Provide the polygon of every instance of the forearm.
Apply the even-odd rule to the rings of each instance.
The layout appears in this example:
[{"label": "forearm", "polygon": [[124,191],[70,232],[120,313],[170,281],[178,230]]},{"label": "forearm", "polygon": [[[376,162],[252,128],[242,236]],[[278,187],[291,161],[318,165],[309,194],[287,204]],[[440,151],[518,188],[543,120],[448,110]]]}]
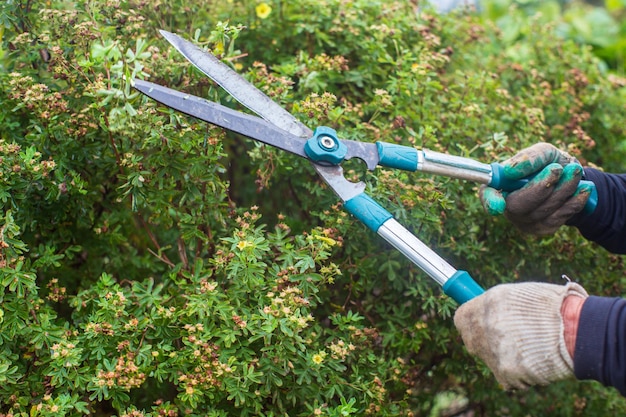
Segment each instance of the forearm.
[{"label": "forearm", "polygon": [[574,357],[575,345],[579,321],[581,312],[585,299],[577,296],[569,296],[564,299],[561,309],[561,314],[563,318],[564,330],[563,328],[565,342],[568,352],[573,359]]},{"label": "forearm", "polygon": [[577,378],[582,380],[587,379],[596,380],[607,386],[613,386],[626,396],[626,300],[621,298],[589,297],[582,306],[578,323],[576,340],[573,358],[574,362],[574,371]]},{"label": "forearm", "polygon": [[586,168],[585,171],[587,179],[592,181],[596,186],[598,193],[598,204],[596,209],[591,215],[579,214],[573,217],[567,224],[577,227],[583,236],[589,240],[596,242],[613,253],[626,254],[626,174],[607,174],[594,169]]},{"label": "forearm", "polygon": [[[568,316],[575,313],[575,301],[563,302],[571,297],[583,299],[587,298],[587,293],[580,285],[570,282],[565,285],[559,285],[535,282],[526,282],[513,284],[501,284],[491,288],[481,295],[460,306],[455,313],[454,321],[469,352],[480,357],[492,371],[496,378],[505,389],[515,388],[520,389],[535,385],[544,385],[554,381],[573,376],[573,364],[572,355],[568,352],[564,331],[562,309],[565,304]],[[568,329],[568,337],[572,338],[570,330],[577,330],[575,326]]]}]

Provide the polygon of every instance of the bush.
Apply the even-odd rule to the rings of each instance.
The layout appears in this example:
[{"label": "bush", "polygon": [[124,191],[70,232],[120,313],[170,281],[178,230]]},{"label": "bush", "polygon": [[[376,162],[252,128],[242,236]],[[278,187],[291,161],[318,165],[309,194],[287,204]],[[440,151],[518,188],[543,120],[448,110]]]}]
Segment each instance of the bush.
[{"label": "bush", "polygon": [[[502,28],[504,39],[513,42],[523,37],[539,22],[550,25],[558,36],[591,46],[596,55],[603,60],[601,64],[619,72],[624,73],[626,38],[626,25],[623,20],[626,13],[626,5],[620,0],[589,1],[537,0],[487,0],[481,3],[483,13],[488,19],[496,21],[498,26]],[[529,20],[535,21],[529,24]]]},{"label": "bush", "polygon": [[[467,13],[438,16],[409,2],[359,1],[243,2],[161,1],[45,2],[35,0],[0,4],[3,31],[0,112],[0,224],[0,413],[4,416],[70,416],[87,414],[128,416],[325,415],[449,415],[463,409],[478,415],[587,415],[625,412],[626,404],[615,392],[592,383],[564,382],[517,393],[502,392],[487,369],[466,353],[451,320],[455,306],[422,272],[344,212],[331,191],[316,178],[308,162],[253,143],[159,106],[130,89],[133,76],[236,106],[232,99],[198,72],[157,35],[159,28],[177,32],[206,46],[310,126],[330,125],[346,138],[364,141],[385,140],[493,162],[537,141],[550,141],[581,159],[618,171],[625,155],[624,96],[626,80],[602,71],[590,49],[559,38],[540,23],[512,45],[495,26]],[[379,169],[365,175],[371,193],[405,225],[458,268],[468,270],[484,286],[532,278],[560,282],[562,273],[577,279],[593,294],[620,295],[625,270],[622,258],[608,254],[567,228],[543,240],[520,234],[501,219],[486,217],[476,196],[477,185],[444,178]],[[351,164],[346,174],[353,179],[362,175],[362,166]]]}]

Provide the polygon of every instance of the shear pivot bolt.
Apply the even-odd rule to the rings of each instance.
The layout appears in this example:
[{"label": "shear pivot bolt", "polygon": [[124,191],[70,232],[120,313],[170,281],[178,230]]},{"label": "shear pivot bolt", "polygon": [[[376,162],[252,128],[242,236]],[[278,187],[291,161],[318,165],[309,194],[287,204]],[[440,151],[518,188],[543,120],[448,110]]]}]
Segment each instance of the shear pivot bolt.
[{"label": "shear pivot bolt", "polygon": [[320,139],[320,144],[323,148],[328,150],[332,150],[336,148],[336,144],[334,140],[331,137],[327,136],[322,136]]},{"label": "shear pivot bolt", "polygon": [[338,140],[336,131],[331,128],[323,126],[316,128],[312,136],[305,144],[304,149],[307,156],[313,161],[319,163],[324,163],[334,165],[340,164],[344,159],[347,153],[347,148],[345,144]]}]

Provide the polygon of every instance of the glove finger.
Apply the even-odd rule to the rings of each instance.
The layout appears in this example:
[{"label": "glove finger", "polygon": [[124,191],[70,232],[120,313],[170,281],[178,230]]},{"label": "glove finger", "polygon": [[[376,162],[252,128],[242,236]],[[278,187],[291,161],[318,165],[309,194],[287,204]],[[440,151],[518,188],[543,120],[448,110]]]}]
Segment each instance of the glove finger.
[{"label": "glove finger", "polygon": [[489,358],[495,353],[491,351],[491,346],[488,342],[492,329],[487,329],[485,318],[490,317],[488,309],[491,304],[489,294],[486,293],[461,305],[454,314],[454,324],[460,333],[465,346],[469,353],[473,355],[480,355],[484,361],[489,362]]},{"label": "glove finger", "polygon": [[578,185],[582,177],[583,170],[581,166],[576,163],[566,165],[563,169],[563,172],[551,195],[538,207],[528,214],[528,220],[532,222],[548,218],[560,208],[576,193]]},{"label": "glove finger", "polygon": [[503,162],[504,170],[504,174],[507,178],[514,179],[518,179],[526,177],[539,171],[544,167],[552,163],[556,163],[563,165],[576,161],[574,158],[548,143],[538,143],[521,151],[507,161]]},{"label": "glove finger", "polygon": [[[461,335],[464,344],[468,352],[472,355],[477,356],[490,368],[496,379],[505,390],[524,387],[519,383],[513,385],[503,373],[501,368],[503,360],[501,342],[509,337],[507,329],[499,325],[499,317],[504,314],[509,304],[507,301],[508,295],[503,286],[497,286],[491,288],[484,294],[461,305],[454,314],[454,323]],[[511,350],[508,354],[516,355]]]},{"label": "glove finger", "polygon": [[562,226],[575,215],[583,210],[591,193],[591,187],[587,185],[581,185],[573,195],[559,208],[553,213],[544,219],[537,221],[526,218],[520,219],[518,218],[510,219],[506,212],[505,215],[509,220],[514,221],[516,226],[521,230],[527,233],[541,236],[554,234],[558,228]]},{"label": "glove finger", "polygon": [[506,199],[506,210],[508,214],[514,217],[520,215],[524,215],[539,208],[553,192],[563,172],[563,168],[558,163],[552,163],[547,166],[523,187],[515,192],[510,193]]},{"label": "glove finger", "polygon": [[479,188],[479,197],[483,206],[488,213],[493,216],[501,215],[505,212],[506,204],[505,198],[501,191],[484,185]]},{"label": "glove finger", "polygon": [[591,188],[587,186],[581,186],[576,193],[572,196],[559,208],[553,213],[541,221],[518,226],[522,229],[529,233],[537,235],[549,235],[554,233],[560,227],[576,214],[583,210],[588,199],[589,199],[591,192]]}]

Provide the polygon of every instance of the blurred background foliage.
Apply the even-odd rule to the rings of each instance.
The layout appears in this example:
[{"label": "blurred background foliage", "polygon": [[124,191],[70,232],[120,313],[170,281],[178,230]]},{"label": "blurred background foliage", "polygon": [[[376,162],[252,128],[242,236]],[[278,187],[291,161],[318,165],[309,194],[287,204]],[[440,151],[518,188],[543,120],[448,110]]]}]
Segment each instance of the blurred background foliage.
[{"label": "blurred background foliage", "polygon": [[[144,0],[68,1],[9,0],[1,4],[0,138],[0,416],[138,416],[317,415],[436,416],[615,415],[626,412],[626,403],[615,391],[591,382],[568,381],[522,392],[503,392],[484,365],[466,353],[451,320],[455,306],[422,272],[344,212],[331,191],[318,181],[308,163],[167,110],[133,91],[131,77],[143,78],[238,108],[234,101],[193,68],[158,35],[158,28],[175,32],[207,48],[311,127],[328,124],[349,140],[385,140],[493,162],[542,139],[569,151],[585,163],[621,172],[626,149],[624,78],[621,49],[606,31],[620,32],[621,2],[597,10],[585,5],[527,1],[484,3],[480,11],[460,10],[441,16],[418,2],[357,0],[251,1]],[[501,218],[488,218],[477,201],[477,185],[444,178],[384,170],[364,174],[360,164],[351,164],[346,175],[367,180],[368,190],[405,225],[458,268],[468,270],[484,286],[531,279],[562,283],[562,273],[580,282],[593,294],[621,296],[626,279],[623,257],[610,255],[568,228],[544,239],[523,235]],[[588,23],[596,14],[612,24]]]},{"label": "blurred background foliage", "polygon": [[601,58],[606,68],[623,74],[625,69],[626,47],[626,3],[622,0],[558,1],[518,0],[486,0],[480,3],[483,14],[487,20],[495,21],[503,31],[504,39],[513,43],[523,38],[531,28],[534,22],[552,26],[559,36],[593,48],[594,53]]}]

